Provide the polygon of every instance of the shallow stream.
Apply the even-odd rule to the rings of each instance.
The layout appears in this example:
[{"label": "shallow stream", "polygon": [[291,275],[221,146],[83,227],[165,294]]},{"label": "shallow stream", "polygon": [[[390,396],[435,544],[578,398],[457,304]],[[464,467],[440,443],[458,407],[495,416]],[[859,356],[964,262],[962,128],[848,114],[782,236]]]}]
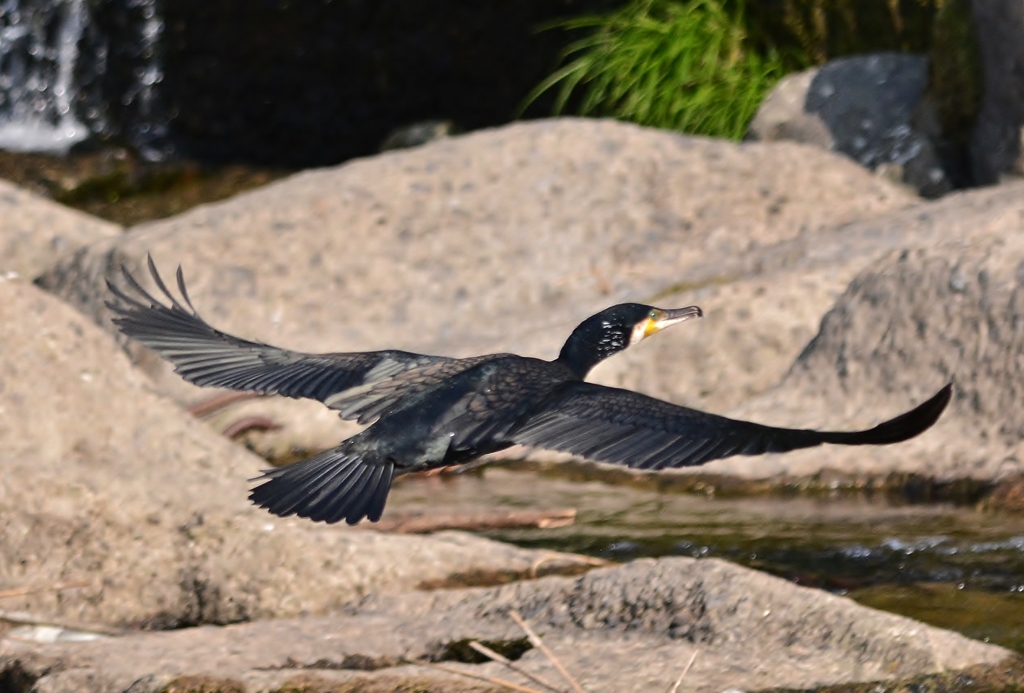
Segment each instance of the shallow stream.
[{"label": "shallow stream", "polygon": [[986,513],[950,504],[915,505],[854,498],[768,498],[716,499],[686,494],[660,492],[595,482],[580,482],[491,467],[482,474],[402,480],[394,489],[387,513],[471,512],[497,509],[578,509],[574,525],[553,529],[488,530],[484,535],[523,546],[576,552],[618,561],[663,556],[720,557],[795,581],[845,595],[869,606],[905,615],[1024,653],[1024,515]]}]

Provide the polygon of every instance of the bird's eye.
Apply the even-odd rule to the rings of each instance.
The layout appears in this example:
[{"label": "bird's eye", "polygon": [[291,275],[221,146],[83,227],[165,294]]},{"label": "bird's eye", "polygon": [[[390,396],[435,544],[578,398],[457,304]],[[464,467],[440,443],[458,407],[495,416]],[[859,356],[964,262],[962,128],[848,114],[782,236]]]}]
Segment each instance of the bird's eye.
[{"label": "bird's eye", "polygon": [[657,320],[658,318],[658,311],[652,309],[649,313],[648,317],[652,320]]}]

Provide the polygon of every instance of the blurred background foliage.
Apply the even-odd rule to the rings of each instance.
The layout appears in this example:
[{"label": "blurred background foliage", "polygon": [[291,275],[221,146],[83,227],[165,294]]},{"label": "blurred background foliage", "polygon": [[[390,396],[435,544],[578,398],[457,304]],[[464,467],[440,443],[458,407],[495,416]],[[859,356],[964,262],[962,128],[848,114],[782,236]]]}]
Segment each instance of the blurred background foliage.
[{"label": "blurred background foliage", "polygon": [[746,22],[751,34],[757,37],[760,50],[766,45],[786,46],[791,54],[799,52],[808,62],[818,64],[839,57],[857,54],[891,51],[914,53],[926,53],[931,49],[934,18],[946,0],[754,0],[747,5]]},{"label": "blurred background foliage", "polygon": [[652,126],[711,136],[740,139],[764,96],[784,74],[844,56],[891,51],[932,55],[933,86],[940,92],[935,99],[944,125],[964,132],[974,120],[981,85],[966,0],[697,0],[630,0],[610,12],[565,19],[545,25],[543,29],[567,32],[571,41],[562,53],[560,66],[528,95],[523,108],[548,91],[556,91],[554,112],[611,117]]}]

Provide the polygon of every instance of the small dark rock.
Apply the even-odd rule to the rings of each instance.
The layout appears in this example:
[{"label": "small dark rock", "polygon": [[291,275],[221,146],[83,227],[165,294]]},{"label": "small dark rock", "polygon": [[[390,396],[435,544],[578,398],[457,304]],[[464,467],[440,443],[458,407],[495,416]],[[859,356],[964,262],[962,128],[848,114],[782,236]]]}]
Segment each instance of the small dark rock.
[{"label": "small dark rock", "polygon": [[447,120],[440,121],[424,121],[397,128],[390,133],[380,146],[380,152],[419,146],[435,140],[441,139],[455,134],[457,130],[452,122]]},{"label": "small dark rock", "polygon": [[925,96],[928,80],[928,58],[921,56],[890,54],[879,54],[834,60],[819,68],[792,76],[783,81],[765,101],[751,125],[748,138],[758,140],[788,139],[813,144],[844,153],[868,168],[906,183],[928,198],[940,197],[953,187],[937,148],[942,136],[935,115]]}]

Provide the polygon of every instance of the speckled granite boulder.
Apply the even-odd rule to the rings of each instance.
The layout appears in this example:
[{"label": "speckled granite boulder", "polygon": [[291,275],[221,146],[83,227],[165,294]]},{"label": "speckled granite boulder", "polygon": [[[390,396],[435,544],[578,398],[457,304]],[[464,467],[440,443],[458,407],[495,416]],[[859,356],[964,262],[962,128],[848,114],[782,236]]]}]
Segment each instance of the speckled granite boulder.
[{"label": "speckled granite boulder", "polygon": [[4,180],[0,180],[0,276],[33,279],[52,267],[58,260],[89,244],[118,236],[122,230],[119,226],[68,208],[24,190]]}]

